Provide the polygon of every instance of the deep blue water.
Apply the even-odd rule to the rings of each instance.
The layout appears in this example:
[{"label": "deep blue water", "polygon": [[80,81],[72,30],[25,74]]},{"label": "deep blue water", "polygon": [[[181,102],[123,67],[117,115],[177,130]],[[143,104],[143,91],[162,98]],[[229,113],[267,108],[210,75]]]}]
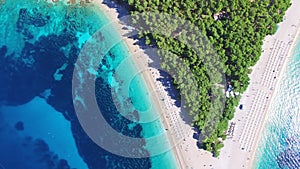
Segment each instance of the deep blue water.
[{"label": "deep blue water", "polygon": [[[75,63],[86,41],[109,21],[96,7],[68,6],[62,3],[52,4],[44,1],[26,0],[13,0],[0,5],[0,101],[0,168],[13,169],[59,169],[76,168],[80,169],[125,168],[175,168],[174,157],[170,151],[158,156],[149,158],[127,158],[112,153],[94,143],[81,126],[75,113],[72,96],[72,80]],[[123,59],[130,56],[120,41],[106,51],[97,70],[87,70],[94,75],[96,85],[95,92],[97,103],[104,117],[115,130],[124,135],[136,138],[149,137],[163,132],[160,121],[156,120],[146,125],[121,117],[112,94],[112,90],[116,90],[119,84],[112,79],[112,74]],[[147,95],[147,91],[141,88],[145,86],[141,77],[136,77],[130,84],[129,88],[131,101],[135,109],[142,112],[151,108],[151,102]],[[148,155],[152,153],[149,147],[149,142],[141,140],[140,144],[139,153]],[[121,98],[120,106],[134,114],[134,109],[126,107],[128,98]],[[123,74],[134,72],[134,66],[129,67]],[[166,149],[164,144],[156,144],[156,149]],[[120,140],[113,140],[117,144],[125,144]],[[106,35],[100,34],[104,40]]]}]

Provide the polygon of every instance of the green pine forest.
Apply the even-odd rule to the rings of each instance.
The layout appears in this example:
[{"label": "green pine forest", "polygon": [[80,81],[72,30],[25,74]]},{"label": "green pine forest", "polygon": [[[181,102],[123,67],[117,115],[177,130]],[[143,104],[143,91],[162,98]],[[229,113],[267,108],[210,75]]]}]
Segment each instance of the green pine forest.
[{"label": "green pine forest", "polygon": [[[234,92],[243,93],[249,85],[249,79],[248,75],[251,71],[251,67],[258,61],[262,51],[262,47],[264,36],[275,34],[277,27],[277,23],[281,22],[286,11],[291,5],[290,0],[174,0],[122,0],[127,3],[132,17],[132,22],[139,30],[138,34],[139,38],[143,39],[147,45],[154,46],[160,49],[158,53],[162,62],[161,66],[166,70],[173,72],[174,83],[180,91],[181,97],[184,98],[184,107],[193,118],[193,126],[197,127],[200,131],[202,136],[200,146],[206,150],[212,152],[215,157],[219,156],[219,150],[224,146],[222,142],[226,139],[225,131],[227,130],[229,121],[234,117],[234,112],[239,103],[240,96],[236,95],[233,97],[225,98],[224,90],[230,83],[234,89]],[[181,20],[173,19],[175,18],[181,18]],[[183,62],[186,66],[181,66]]]}]

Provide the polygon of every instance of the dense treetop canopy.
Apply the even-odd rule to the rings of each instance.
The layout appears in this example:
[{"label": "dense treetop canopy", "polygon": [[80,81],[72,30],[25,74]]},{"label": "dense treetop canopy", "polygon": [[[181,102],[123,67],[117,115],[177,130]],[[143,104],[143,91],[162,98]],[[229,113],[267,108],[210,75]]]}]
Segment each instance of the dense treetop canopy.
[{"label": "dense treetop canopy", "polygon": [[[154,45],[161,49],[158,53],[162,61],[162,67],[167,70],[174,70],[179,71],[174,79],[174,83],[180,90],[185,102],[185,107],[194,118],[193,125],[200,129],[202,135],[201,146],[205,149],[214,153],[215,157],[219,155],[219,149],[223,147],[222,141],[226,138],[225,132],[228,127],[228,121],[232,119],[234,115],[234,109],[238,104],[240,97],[238,94],[233,97],[226,98],[224,92],[227,88],[229,84],[233,87],[234,92],[243,93],[249,84],[249,77],[250,69],[258,60],[261,54],[263,41],[264,37],[275,33],[277,28],[277,24],[283,20],[284,13],[290,6],[290,0],[219,0],[217,1],[199,0],[122,0],[128,3],[133,17],[132,23],[137,25],[144,24],[139,29],[139,34],[140,38],[144,38],[147,45]],[[140,12],[166,13],[188,21],[190,26],[182,29],[186,23],[178,23],[171,18],[165,17],[162,22],[164,25],[154,22],[151,16],[140,17]],[[177,69],[179,62],[184,62],[190,69],[193,73],[193,78],[186,75],[185,70]],[[157,26],[162,27],[166,27],[166,32],[162,33],[153,31]],[[180,56],[181,60],[174,59],[175,55]],[[205,45],[205,40],[209,41],[211,45]],[[225,74],[226,78],[222,78],[219,74]],[[208,60],[212,63],[203,63]],[[223,89],[215,86],[224,86]],[[210,61],[215,58],[217,61]],[[199,90],[194,90],[195,86]]]}]

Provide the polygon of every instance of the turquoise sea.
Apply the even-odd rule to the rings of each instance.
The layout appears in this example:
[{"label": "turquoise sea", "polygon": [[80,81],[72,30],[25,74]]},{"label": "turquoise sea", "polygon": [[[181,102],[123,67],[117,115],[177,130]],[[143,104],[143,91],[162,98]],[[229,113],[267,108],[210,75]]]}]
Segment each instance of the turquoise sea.
[{"label": "turquoise sea", "polygon": [[[122,42],[107,16],[96,6],[88,5],[84,7],[77,5],[69,6],[61,2],[52,4],[42,0],[16,0],[0,2],[0,130],[0,168],[11,169],[60,169],[75,168],[79,169],[128,168],[134,169],[139,168],[166,168],[170,169],[177,168],[172,151],[161,151],[170,149],[170,145],[164,133],[165,132],[153,104],[150,93],[132,61],[126,45]],[[100,32],[101,43],[98,51],[104,55],[97,70],[88,68],[86,71],[95,79],[95,94],[99,109],[110,126],[121,134],[135,138],[142,138],[140,153],[150,155],[150,157],[140,158],[130,158],[117,155],[110,152],[94,143],[81,126],[75,112],[72,97],[72,80],[74,67],[82,49],[95,33],[99,32],[104,27],[110,28]],[[123,63],[125,59],[126,66],[117,73],[121,78],[116,80],[114,74]],[[121,116],[134,114],[135,120],[130,120]],[[114,143],[127,145],[121,140],[115,139]],[[154,142],[146,139],[159,136]],[[85,105],[85,100],[78,96],[81,103]],[[114,98],[113,92],[117,92],[117,98]],[[82,76],[82,72],[78,72],[78,77]],[[165,152],[160,155],[156,152]],[[142,123],[137,122],[142,118]],[[151,119],[149,122],[144,119]]]},{"label": "turquoise sea", "polygon": [[295,47],[292,55],[289,59],[289,63],[287,67],[284,71],[282,79],[279,83],[277,93],[275,93],[274,99],[269,110],[268,114],[268,118],[265,126],[263,132],[256,154],[255,168],[260,169],[282,169],[299,169],[300,167],[300,95],[300,39],[298,39],[296,47]]}]

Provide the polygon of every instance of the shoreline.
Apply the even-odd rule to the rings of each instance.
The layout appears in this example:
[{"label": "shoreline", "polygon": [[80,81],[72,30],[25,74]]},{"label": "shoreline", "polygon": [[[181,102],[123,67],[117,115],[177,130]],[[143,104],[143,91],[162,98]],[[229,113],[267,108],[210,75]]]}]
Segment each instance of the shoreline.
[{"label": "shoreline", "polygon": [[[195,168],[222,168],[227,169],[253,168],[256,158],[255,158],[262,134],[264,128],[267,120],[269,110],[283,75],[300,35],[300,16],[297,17],[297,11],[300,7],[300,2],[292,0],[292,5],[285,14],[283,22],[279,23],[279,27],[275,34],[266,36],[262,47],[263,51],[258,62],[253,67],[250,76],[250,84],[247,89],[242,95],[240,103],[244,105],[243,111],[236,107],[235,116],[229,123],[236,123],[236,128],[233,134],[232,138],[227,138],[224,142],[224,146],[221,150],[219,159],[212,157],[212,154],[197,147],[196,142],[191,135],[182,142],[178,144],[171,150],[180,168],[194,167]],[[119,13],[115,8],[108,7],[102,0],[95,0],[91,2],[99,7],[107,16],[118,30],[124,41],[126,46],[130,52],[134,64],[138,67],[139,63],[148,64],[144,62],[148,58],[134,57],[135,53],[145,55],[143,49],[140,49],[138,45],[134,45],[134,40],[125,36],[126,30],[122,29],[123,25],[117,21],[119,21],[118,17]],[[142,76],[146,85],[150,92],[159,90],[155,84],[156,80],[151,79],[151,71],[143,71]],[[160,100],[160,96],[156,94],[153,101],[154,107],[163,112],[163,106]],[[164,116],[164,114],[159,114],[161,123],[166,129],[170,128],[171,121]],[[170,145],[175,145],[174,135],[166,134],[169,139]],[[291,24],[299,24],[295,26],[296,32],[294,36],[289,35],[293,34],[294,26],[290,27]],[[193,132],[191,126],[188,132]],[[184,121],[180,118],[179,124]],[[187,147],[184,152],[182,147]],[[273,73],[270,69],[274,68]],[[299,23],[294,23],[295,20]]]},{"label": "shoreline", "polygon": [[[282,81],[284,73],[286,73],[286,71],[288,67],[288,65],[291,60],[290,60],[300,39],[300,19],[297,27],[298,29],[293,39],[290,47],[289,47],[287,56],[286,56],[281,70],[279,75],[279,79],[276,83],[274,92],[272,94],[271,99],[264,113],[265,114],[264,117],[263,123],[260,127],[258,137],[257,139],[254,147],[258,147],[260,143],[262,137],[263,131],[266,126],[267,118],[269,117],[269,113],[268,112],[270,111],[271,105],[274,101],[275,96],[278,92],[278,90],[279,86]],[[254,167],[256,163],[256,158],[255,158],[258,152],[259,151],[256,151],[252,153],[252,159],[250,163],[250,168]]]},{"label": "shoreline", "polygon": [[[283,22],[277,24],[279,27],[275,34],[264,38],[263,51],[259,60],[252,69],[252,73],[249,75],[250,79],[250,84],[246,91],[242,96],[240,104],[244,104],[245,110],[236,109],[235,117],[229,122],[236,122],[237,128],[232,139],[226,139],[224,148],[221,152],[220,160],[216,160],[215,162],[224,162],[228,164],[233,164],[235,165],[227,168],[254,168],[257,153],[256,149],[258,148],[263,132],[262,132],[268,119],[269,110],[274,98],[274,96],[278,90],[278,86],[282,80],[282,76],[286,69],[296,44],[300,35],[300,18],[297,14],[297,11],[300,7],[300,3],[295,0],[292,0],[292,5],[285,14]],[[244,162],[236,162],[239,160]],[[224,160],[230,160],[225,162]]]},{"label": "shoreline", "polygon": [[[125,35],[128,31],[123,29],[124,25],[120,21],[118,17],[119,13],[115,8],[108,7],[107,5],[103,3],[103,0],[95,0],[91,3],[98,6],[101,10],[110,20],[110,24],[114,25],[114,26],[118,31],[126,47],[129,51],[132,60],[134,64],[138,70],[142,70],[141,74],[143,78],[145,84],[150,93],[158,90],[154,83],[158,81],[152,78],[156,77],[151,77],[151,73],[154,73],[149,69],[155,69],[148,66],[146,61],[150,59],[144,52],[139,46],[134,44],[135,41]],[[175,166],[181,168],[187,168],[181,154],[179,151],[177,146],[173,146],[175,142],[172,136],[168,131],[166,135],[168,137],[168,141],[171,147],[171,149],[165,152],[171,152],[177,165]],[[160,124],[166,129],[171,128],[169,123],[163,114],[163,106],[159,98],[159,94],[154,94],[155,99],[151,99],[151,101],[154,105],[154,109],[160,110],[158,114],[161,118],[160,119]],[[117,2],[113,4],[116,6],[118,6]],[[143,64],[145,66],[139,66]],[[122,7],[119,6],[120,8],[124,8]],[[147,68],[147,71],[144,69]],[[166,91],[161,91],[164,92]]]}]

